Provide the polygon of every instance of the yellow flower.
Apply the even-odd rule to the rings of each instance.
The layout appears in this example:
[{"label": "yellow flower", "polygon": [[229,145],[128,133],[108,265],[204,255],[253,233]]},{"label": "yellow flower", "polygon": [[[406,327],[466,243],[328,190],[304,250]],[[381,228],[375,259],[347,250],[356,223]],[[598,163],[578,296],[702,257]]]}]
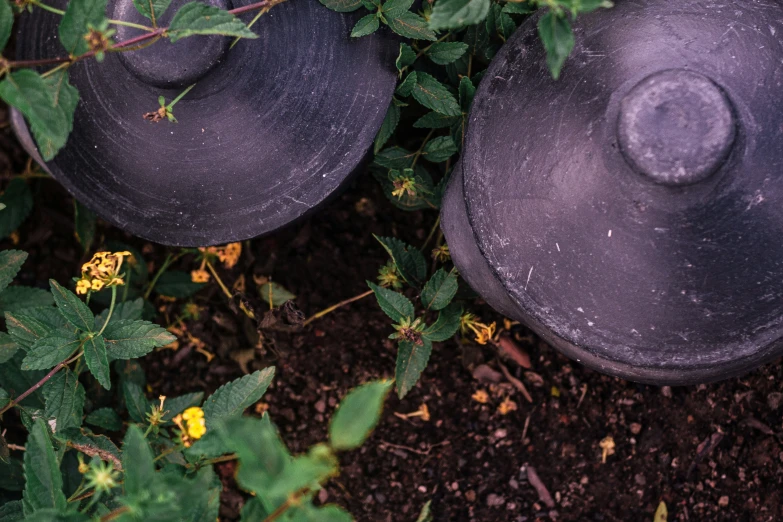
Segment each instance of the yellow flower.
[{"label": "yellow flower", "polygon": [[478,329],[474,331],[476,335],[476,342],[481,345],[485,345],[488,342],[492,340],[495,333],[496,327],[496,323],[494,322],[489,325],[482,324],[478,323]]},{"label": "yellow flower", "polygon": [[502,403],[498,406],[498,411],[501,415],[505,415],[513,411],[517,410],[517,406],[515,402],[511,401],[507,396]]},{"label": "yellow flower", "polygon": [[438,261],[443,263],[449,260],[451,256],[450,251],[448,245],[444,244],[432,250],[431,255],[434,260]]},{"label": "yellow flower", "polygon": [[124,258],[132,256],[130,252],[123,251],[114,253],[108,252],[99,252],[95,253],[90,261],[82,266],[81,274],[81,278],[77,283],[77,294],[86,294],[90,291],[98,291],[106,287],[119,286],[125,284],[120,274]]},{"label": "yellow flower", "polygon": [[182,417],[185,421],[189,421],[204,418],[204,414],[203,410],[199,407],[191,407],[182,412]]},{"label": "yellow flower", "polygon": [[486,404],[487,403],[489,399],[489,395],[488,394],[485,390],[479,389],[472,395],[472,399],[482,404]]},{"label": "yellow flower", "polygon": [[196,440],[200,439],[206,432],[205,420],[203,418],[190,421],[187,424],[187,432],[189,437]]},{"label": "yellow flower", "polygon": [[180,428],[182,441],[185,447],[190,447],[194,441],[199,439],[205,434],[207,430],[205,422],[203,410],[199,407],[190,407],[181,414],[176,416],[172,421]]},{"label": "yellow flower", "polygon": [[218,248],[218,252],[217,254],[219,259],[226,268],[233,268],[237,263],[241,254],[242,247],[240,242],[234,242],[236,243],[231,243],[222,248]]},{"label": "yellow flower", "polygon": [[210,275],[205,269],[201,268],[201,269],[191,271],[191,278],[192,282],[197,283],[207,283],[210,279]]}]

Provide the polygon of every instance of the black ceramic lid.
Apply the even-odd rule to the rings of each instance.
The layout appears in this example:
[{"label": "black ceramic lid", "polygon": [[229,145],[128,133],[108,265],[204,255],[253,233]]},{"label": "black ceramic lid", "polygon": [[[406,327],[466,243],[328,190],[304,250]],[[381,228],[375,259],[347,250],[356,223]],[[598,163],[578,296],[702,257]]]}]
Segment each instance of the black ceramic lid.
[{"label": "black ceramic lid", "polygon": [[783,111],[779,98],[783,73],[783,8],[779,2],[731,1],[718,5],[661,0],[619,1],[615,7],[580,17],[575,27],[576,46],[557,82],[550,77],[533,20],[521,28],[496,56],[474,99],[463,159],[465,207],[479,253],[517,307],[516,316],[544,335],[568,355],[602,371],[642,381],[676,383],[705,381],[740,373],[780,353],[783,319]]},{"label": "black ceramic lid", "polygon": [[[47,166],[52,175],[81,201],[111,223],[144,238],[171,245],[205,245],[245,239],[275,230],[312,211],[340,186],[363,160],[388,109],[396,79],[393,64],[396,44],[380,35],[351,40],[349,36],[355,16],[332,12],[313,0],[290,0],[271,9],[252,28],[260,38],[241,41],[229,51],[230,37],[197,36],[172,43],[162,42],[129,54],[108,53],[104,62],[84,61],[71,68],[71,80],[82,96],[67,146]],[[62,56],[64,52],[56,37],[59,16],[38,9],[22,17],[18,39],[18,59],[27,59]],[[143,114],[157,109],[160,94],[170,101],[192,82],[197,85],[173,109],[179,123],[145,121]],[[144,23],[129,0],[109,0],[108,17]],[[210,3],[229,9],[249,4],[250,0],[214,0]],[[160,24],[164,25],[185,1],[174,0]],[[125,39],[140,33],[121,26],[116,39]],[[67,1],[57,0],[54,5],[63,8]],[[20,136],[30,144],[26,128]],[[254,12],[242,17],[249,22]]]}]

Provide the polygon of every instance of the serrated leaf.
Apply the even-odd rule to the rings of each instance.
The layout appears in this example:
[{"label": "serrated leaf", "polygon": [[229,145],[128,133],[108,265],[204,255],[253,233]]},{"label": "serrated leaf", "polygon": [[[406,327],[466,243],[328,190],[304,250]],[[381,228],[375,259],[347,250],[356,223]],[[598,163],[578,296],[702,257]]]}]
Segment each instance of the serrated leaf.
[{"label": "serrated leaf", "polygon": [[427,142],[424,148],[422,157],[427,160],[434,163],[439,163],[445,161],[459,151],[451,136],[441,136]]},{"label": "serrated leaf", "polygon": [[503,7],[503,12],[510,14],[520,14],[524,15],[532,13],[536,11],[537,6],[531,3],[527,2],[506,2]]},{"label": "serrated leaf", "polygon": [[5,191],[0,197],[0,204],[5,205],[4,209],[0,211],[0,239],[7,237],[21,225],[27,217],[32,209],[33,205],[33,200],[31,192],[26,182],[20,178],[14,178],[9,183]]},{"label": "serrated leaf", "polygon": [[419,344],[409,341],[401,341],[398,346],[398,351],[396,369],[395,375],[397,387],[397,392],[400,399],[404,398],[418,381],[422,372],[426,367],[432,351],[432,344],[430,340],[426,338],[422,338]]},{"label": "serrated leaf", "polygon": [[41,307],[39,308],[30,308],[17,312],[6,312],[5,315],[7,331],[15,343],[21,348],[26,351],[30,349],[35,342],[40,338],[63,327],[67,324],[64,318],[55,308],[49,307]]},{"label": "serrated leaf", "polygon": [[307,487],[316,488],[323,482],[338,474],[339,463],[335,455],[321,444],[311,447],[307,454],[298,456],[291,460],[280,475],[276,477],[270,488],[256,493],[269,501],[269,505],[277,503],[278,499],[285,498]]},{"label": "serrated leaf", "polygon": [[83,345],[85,361],[89,370],[103,388],[107,390],[111,389],[110,372],[104,338],[101,336],[96,336],[92,337],[88,336],[85,340]]},{"label": "serrated leaf", "polygon": [[320,3],[329,9],[336,12],[351,12],[356,10],[360,8],[362,4],[361,0],[319,0]]},{"label": "serrated leaf", "polygon": [[22,265],[28,256],[26,252],[15,250],[7,250],[0,252],[0,293],[13,281]]},{"label": "serrated leaf", "polygon": [[459,117],[452,116],[448,116],[432,111],[419,118],[413,125],[414,128],[421,128],[436,129],[449,127],[459,122]]},{"label": "serrated leaf", "polygon": [[146,421],[146,415],[150,410],[150,405],[144,394],[142,387],[135,383],[127,380],[122,380],[122,391],[125,404],[131,419],[138,423],[142,423]]},{"label": "serrated leaf", "polygon": [[58,438],[67,442],[68,446],[86,454],[98,455],[102,460],[111,462],[115,465],[115,469],[121,469],[121,453],[115,444],[107,437],[103,435],[97,435],[85,428],[80,429],[70,429],[62,433],[58,434]]},{"label": "serrated leaf", "polygon": [[406,318],[411,318],[414,314],[414,305],[409,299],[400,293],[376,285],[371,282],[367,281],[368,286],[373,290],[377,301],[382,310],[394,321],[399,323]]},{"label": "serrated leaf", "polygon": [[[0,506],[0,522],[24,522],[24,513],[22,501],[10,501]],[[20,479],[20,484],[24,482],[23,475]],[[10,476],[9,475],[8,479],[15,478]]]},{"label": "serrated leaf", "polygon": [[120,359],[132,359],[144,356],[156,347],[165,346],[176,340],[176,336],[156,324],[141,320],[137,321],[122,320],[115,322],[110,322],[103,334],[105,340],[107,356],[113,360]]},{"label": "serrated leaf", "polygon": [[469,112],[476,89],[472,81],[468,77],[464,77],[460,80],[459,89],[459,102],[463,112],[467,114]]},{"label": "serrated leaf", "polygon": [[155,23],[160,20],[170,5],[172,0],[133,0],[133,3],[138,12]]},{"label": "serrated leaf", "polygon": [[44,420],[39,418],[34,422],[25,447],[24,458],[24,470],[26,482],[23,494],[24,515],[29,516],[36,510],[50,508],[64,510],[66,506],[66,499],[62,491],[63,484],[61,475],[47,426]]},{"label": "serrated leaf", "polygon": [[50,161],[65,144],[73,125],[73,115],[76,105],[74,98],[78,101],[78,92],[67,81],[61,82],[61,90],[67,94],[62,96],[52,90],[51,85],[37,73],[30,69],[21,69],[6,76],[0,84],[0,98],[20,111],[27,120],[40,152],[45,161]]},{"label": "serrated leaf", "polygon": [[50,279],[50,284],[52,295],[58,310],[67,321],[80,330],[87,332],[93,331],[94,323],[94,316],[87,305],[72,292],[58,284],[55,280]]},{"label": "serrated leaf", "polygon": [[393,100],[392,102],[376,137],[374,143],[374,153],[377,154],[393,134],[400,120],[400,108]]},{"label": "serrated leaf", "polygon": [[17,312],[29,308],[44,307],[53,305],[53,299],[51,293],[44,289],[20,286],[12,286],[5,289],[0,296],[0,313],[11,312]]},{"label": "serrated leaf", "polygon": [[245,409],[259,400],[263,395],[271,383],[275,372],[275,367],[270,367],[260,370],[224,385],[217,390],[204,402],[203,409],[208,428],[214,423],[222,420],[240,416]]},{"label": "serrated leaf", "polygon": [[436,31],[448,29],[457,29],[476,24],[485,19],[490,9],[490,0],[438,0],[434,6],[429,21],[430,28]]},{"label": "serrated leaf", "polygon": [[411,285],[417,286],[425,281],[427,270],[427,266],[425,258],[419,250],[393,237],[381,237],[373,235],[381,244],[393,260],[402,278]]},{"label": "serrated leaf", "polygon": [[190,297],[205,286],[205,284],[193,282],[190,274],[182,271],[167,271],[161,275],[155,287],[155,291],[161,295],[180,299]]},{"label": "serrated leaf", "polygon": [[575,43],[573,34],[570,23],[565,15],[559,16],[550,10],[538,20],[538,32],[547,54],[547,63],[553,78],[558,79],[563,65],[573,49]]},{"label": "serrated leaf", "polygon": [[91,27],[96,28],[101,27],[106,19],[107,0],[70,0],[58,28],[60,41],[69,55],[80,56],[90,50],[85,36],[89,33]]},{"label": "serrated leaf", "polygon": [[[45,376],[45,371],[24,371],[20,370],[21,362],[24,356],[24,352],[18,351],[7,362],[0,364],[0,382],[5,390],[14,395],[18,395],[31,388]],[[37,389],[25,398],[21,403],[26,408],[32,409],[39,408],[43,408],[44,403],[40,389]],[[24,411],[20,409],[20,414]]]},{"label": "serrated leaf", "polygon": [[357,21],[352,30],[350,36],[356,38],[368,35],[374,33],[379,27],[379,20],[376,14],[370,14],[363,17]]},{"label": "serrated leaf", "polygon": [[439,42],[432,45],[428,50],[426,54],[434,63],[441,65],[446,65],[455,61],[464,55],[468,48],[468,45],[462,42]]},{"label": "serrated leaf", "polygon": [[407,97],[411,95],[416,85],[418,76],[416,71],[411,71],[406,77],[399,85],[394,93],[402,97]]},{"label": "serrated leaf", "polygon": [[450,303],[457,291],[458,287],[457,277],[455,270],[447,271],[440,267],[433,275],[424,287],[421,296],[422,302],[426,309],[435,310],[440,310],[446,307]]},{"label": "serrated leaf", "polygon": [[447,307],[440,311],[436,322],[426,328],[422,334],[426,338],[434,342],[439,342],[444,341],[450,338],[456,333],[460,326],[460,320],[462,313],[462,306],[457,303],[450,303]]},{"label": "serrated leaf", "polygon": [[435,34],[429,27],[426,20],[422,17],[412,12],[407,11],[396,17],[387,17],[387,24],[392,31],[406,38],[417,39],[432,41],[438,40]]},{"label": "serrated leaf", "polygon": [[4,332],[0,332],[0,364],[4,363],[12,358],[19,348],[13,340],[10,335]]},{"label": "serrated leaf", "polygon": [[426,73],[421,72],[417,72],[417,79],[412,91],[413,97],[423,106],[447,116],[460,116],[462,112],[456,99],[452,93],[440,82],[432,76]]},{"label": "serrated leaf", "polygon": [[85,419],[85,423],[102,428],[109,431],[118,431],[122,429],[122,421],[119,415],[113,408],[107,407],[98,409],[88,414]]},{"label": "serrated leaf", "polygon": [[329,431],[329,437],[332,447],[338,450],[347,450],[354,449],[362,445],[379,421],[384,402],[392,386],[393,381],[374,381],[355,388],[344,397],[330,422]]},{"label": "serrated leaf", "polygon": [[396,17],[401,15],[409,11],[413,4],[413,0],[388,0],[383,3],[382,8],[382,12],[388,17]]},{"label": "serrated leaf", "polygon": [[79,383],[78,378],[70,369],[65,368],[53,376],[41,389],[45,399],[45,407],[44,414],[47,420],[54,419],[55,423],[51,430],[57,433],[70,428],[79,428],[82,423],[83,410],[86,395],[84,387]]},{"label": "serrated leaf", "polygon": [[413,64],[416,59],[416,53],[409,44],[401,43],[400,46],[400,51],[397,58],[395,62],[396,68],[401,72],[406,68]]},{"label": "serrated leaf", "polygon": [[130,425],[123,441],[122,450],[122,460],[124,472],[124,487],[126,494],[130,497],[147,493],[151,484],[155,484],[155,469],[153,459],[153,454],[144,436],[139,427]]},{"label": "serrated leaf", "polygon": [[[137,299],[116,304],[110,319],[110,325],[125,320],[133,321],[140,320],[142,317],[144,306],[144,298],[137,298]],[[94,326],[95,331],[100,331],[104,324],[108,315],[108,308],[96,316]]]},{"label": "serrated leaf", "polygon": [[393,147],[389,147],[376,154],[374,161],[376,164],[389,169],[398,170],[402,170],[410,167],[416,154],[400,147],[395,146]]},{"label": "serrated leaf", "polygon": [[36,340],[29,350],[21,365],[22,370],[45,370],[51,368],[64,361],[79,348],[80,342],[73,333],[63,330],[56,330],[45,335]]},{"label": "serrated leaf", "polygon": [[194,35],[220,35],[253,39],[259,37],[254,33],[240,19],[227,11],[199,2],[190,2],[179,9],[173,18],[169,26],[168,33],[172,43],[182,38]]}]

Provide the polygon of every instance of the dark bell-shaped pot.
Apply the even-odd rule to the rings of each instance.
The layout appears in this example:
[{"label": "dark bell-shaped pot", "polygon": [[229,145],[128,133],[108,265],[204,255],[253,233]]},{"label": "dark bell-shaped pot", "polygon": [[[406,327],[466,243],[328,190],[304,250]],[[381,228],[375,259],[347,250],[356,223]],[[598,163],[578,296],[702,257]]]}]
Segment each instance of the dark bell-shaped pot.
[{"label": "dark bell-shaped pot", "polygon": [[[195,36],[172,43],[164,40],[139,51],[107,54],[103,64],[88,59],[71,67],[71,81],[81,94],[72,132],[65,148],[45,166],[74,196],[112,224],[144,238],[170,245],[194,246],[236,241],[270,232],[313,212],[355,172],[367,153],[389,107],[396,80],[394,68],[396,42],[380,34],[352,41],[349,36],[356,16],[330,11],[314,0],[290,0],[272,8],[252,26],[259,38],[241,41],[231,48],[232,38],[217,36]],[[56,36],[60,16],[38,9],[21,17],[17,42],[17,58],[24,60],[60,57],[66,53]],[[159,95],[170,101],[192,84],[196,85],[174,108],[178,123],[146,121],[143,115],[159,108]],[[150,23],[137,12],[131,0],[108,0],[107,17],[141,24]],[[16,132],[30,153],[38,156],[23,118],[17,113],[14,118]],[[210,4],[226,9],[242,8],[250,0],[209,0]],[[186,0],[174,0],[159,23],[164,28]],[[140,32],[121,25],[114,39],[118,41],[128,40]],[[47,2],[63,9],[68,0]],[[256,13],[241,15],[247,23]]]},{"label": "dark bell-shaped pot", "polygon": [[511,38],[494,59],[474,99],[461,165],[454,172],[444,202],[442,221],[455,263],[466,280],[498,310],[528,326],[564,354],[598,371],[638,381],[661,384],[688,384],[720,379],[743,373],[783,353],[783,105],[779,99],[783,80],[783,2],[731,1],[721,3],[619,0],[614,8],[582,16],[575,27],[576,46],[558,81],[551,79],[532,19]]}]

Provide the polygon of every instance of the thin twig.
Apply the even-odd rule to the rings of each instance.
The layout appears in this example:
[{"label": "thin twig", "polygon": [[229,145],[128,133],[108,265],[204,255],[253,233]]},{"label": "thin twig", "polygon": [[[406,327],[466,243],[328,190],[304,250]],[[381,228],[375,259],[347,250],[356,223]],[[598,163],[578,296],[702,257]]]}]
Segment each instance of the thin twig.
[{"label": "thin twig", "polygon": [[364,298],[372,294],[373,293],[372,289],[363,293],[353,297],[340,302],[325,309],[315,314],[303,322],[302,326],[306,326],[312,322],[342,307],[346,305]]},{"label": "thin twig", "polygon": [[45,376],[29,389],[8,403],[5,407],[0,410],[0,415],[1,415],[13,407],[17,405],[28,396],[37,390],[49,380],[60,370],[72,362],[78,359],[84,353],[81,352],[72,358],[62,362],[56,366]]}]

